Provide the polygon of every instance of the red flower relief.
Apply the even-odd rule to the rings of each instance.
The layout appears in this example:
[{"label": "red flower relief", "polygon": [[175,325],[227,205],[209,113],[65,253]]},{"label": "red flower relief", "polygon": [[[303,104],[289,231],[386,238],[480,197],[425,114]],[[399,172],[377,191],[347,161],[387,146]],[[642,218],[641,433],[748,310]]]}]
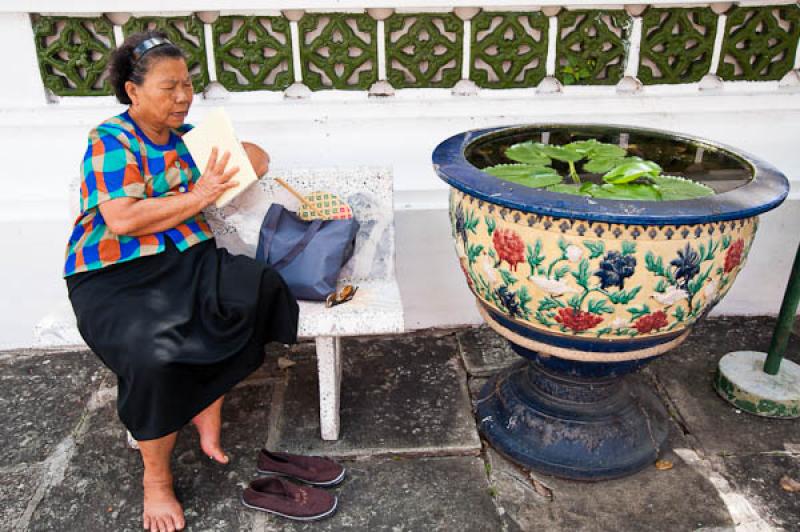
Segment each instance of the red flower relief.
[{"label": "red flower relief", "polygon": [[602,322],[603,318],[598,315],[588,312],[580,310],[576,310],[571,307],[559,309],[555,320],[566,327],[575,331],[582,331],[590,329]]},{"label": "red flower relief", "polygon": [[493,234],[493,243],[496,250],[501,261],[508,262],[511,270],[516,272],[516,264],[524,262],[524,252],[525,248],[524,243],[520,236],[511,230],[505,229],[496,229]]},{"label": "red flower relief", "polygon": [[660,310],[644,316],[638,319],[633,325],[640,333],[648,333],[666,326],[668,323],[666,314]]},{"label": "red flower relief", "polygon": [[734,242],[731,245],[728,249],[725,259],[724,268],[724,272],[728,273],[741,264],[744,247],[744,243],[743,239],[739,239]]}]

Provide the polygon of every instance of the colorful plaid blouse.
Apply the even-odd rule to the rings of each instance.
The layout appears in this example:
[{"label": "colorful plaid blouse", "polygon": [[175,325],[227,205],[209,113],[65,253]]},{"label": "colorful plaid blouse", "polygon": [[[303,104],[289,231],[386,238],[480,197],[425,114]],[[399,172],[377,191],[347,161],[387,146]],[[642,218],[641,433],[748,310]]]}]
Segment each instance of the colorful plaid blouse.
[{"label": "colorful plaid blouse", "polygon": [[161,146],[152,142],[125,112],[102,123],[89,133],[88,146],[81,169],[80,211],[66,249],[65,277],[78,273],[93,270],[162,252],[165,248],[165,238],[169,238],[180,251],[213,237],[209,225],[201,213],[166,231],[138,237],[114,234],[106,225],[98,206],[108,200],[123,197],[130,197],[142,199],[180,194],[190,191],[201,174],[180,137],[193,126],[186,125],[172,131],[168,143]]}]

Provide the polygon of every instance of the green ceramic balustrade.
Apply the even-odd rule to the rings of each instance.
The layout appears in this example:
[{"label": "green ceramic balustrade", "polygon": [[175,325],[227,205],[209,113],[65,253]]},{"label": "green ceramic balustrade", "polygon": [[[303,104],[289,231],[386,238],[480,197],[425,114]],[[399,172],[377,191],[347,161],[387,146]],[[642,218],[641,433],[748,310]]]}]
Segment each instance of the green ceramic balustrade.
[{"label": "green ceramic balustrade", "polygon": [[[291,85],[295,77],[290,22],[282,16],[220,16],[211,26],[214,43],[206,42],[203,24],[196,15],[168,17],[132,17],[122,28],[124,36],[143,29],[161,29],[186,53],[196,92],[208,87],[207,47],[213,47],[218,81],[230,91],[282,91]],[[306,13],[298,22],[302,82],[312,90],[368,90],[378,78],[378,22],[366,13]],[[527,11],[481,11],[471,21],[470,79],[483,89],[535,88],[546,75],[549,19],[540,10]],[[105,72],[111,51],[117,44],[112,23],[105,17],[30,16],[43,85],[58,96],[111,95]],[[396,13],[385,20],[386,78],[396,88],[451,88],[461,79],[465,23],[452,13]],[[719,17],[707,7],[677,8],[649,8],[643,13],[638,76],[645,85],[693,83],[709,73]],[[781,80],[794,66],[800,32],[800,6],[794,5],[735,7],[728,12],[718,73],[726,81]],[[634,18],[621,10],[562,10],[557,16],[556,77],[566,85],[614,85],[623,78]]]},{"label": "green ceramic balustrade", "polygon": [[452,14],[429,14],[394,14],[386,22],[387,78],[394,88],[451,88],[461,79],[463,48],[463,22]]},{"label": "green ceramic balustrade", "polygon": [[558,80],[567,85],[612,85],[617,83],[623,78],[625,57],[632,19],[624,10],[581,10],[579,11],[563,11],[558,15],[559,37],[557,45],[556,76]]},{"label": "green ceramic balustrade", "polygon": [[727,13],[726,36],[723,42],[722,57],[718,73],[723,80],[741,80],[756,81],[779,80],[792,69],[794,62],[800,36],[800,8],[796,5],[769,7],[737,7]]},{"label": "green ceramic balustrade", "polygon": [[225,16],[218,19],[213,25],[215,57],[218,80],[229,91],[250,91],[259,90],[282,91],[292,84],[294,77],[292,56],[290,22],[282,17],[254,16],[247,17],[237,16]]},{"label": "green ceramic balustrade", "polygon": [[182,50],[186,57],[188,69],[191,73],[195,92],[200,92],[207,86],[209,82],[203,24],[195,15],[176,17],[137,17],[129,19],[123,27],[125,37],[137,32],[158,30],[164,32],[173,43]]},{"label": "green ceramic balustrade", "polygon": [[680,84],[700,81],[709,72],[712,57],[718,18],[710,8],[696,8],[692,9],[648,9],[642,17],[642,36],[638,77],[645,84]]},{"label": "green ceramic balustrade", "polygon": [[313,90],[330,89],[357,90],[368,90],[378,77],[377,40],[377,22],[366,14],[305,14],[299,22],[301,49],[302,76],[305,84]]},{"label": "green ceramic balustrade", "polygon": [[546,75],[546,61],[548,46],[549,19],[540,12],[527,13],[511,12],[482,12],[473,19],[471,40],[472,58],[470,78],[481,88],[499,89],[536,87]]},{"label": "green ceramic balustrade", "polygon": [[94,96],[111,94],[112,90],[106,79],[105,71],[110,55],[111,49],[116,46],[111,22],[102,17],[94,18],[50,17],[32,16],[32,24],[40,70],[44,86],[58,96]]}]

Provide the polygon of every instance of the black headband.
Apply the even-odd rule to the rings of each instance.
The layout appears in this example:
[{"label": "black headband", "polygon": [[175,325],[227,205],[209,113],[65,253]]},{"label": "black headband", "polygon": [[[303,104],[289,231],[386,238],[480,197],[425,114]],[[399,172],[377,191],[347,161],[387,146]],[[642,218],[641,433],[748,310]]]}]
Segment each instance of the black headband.
[{"label": "black headband", "polygon": [[157,37],[153,37],[145,40],[135,47],[132,54],[134,62],[137,62],[148,52],[154,48],[172,43],[168,39]]}]

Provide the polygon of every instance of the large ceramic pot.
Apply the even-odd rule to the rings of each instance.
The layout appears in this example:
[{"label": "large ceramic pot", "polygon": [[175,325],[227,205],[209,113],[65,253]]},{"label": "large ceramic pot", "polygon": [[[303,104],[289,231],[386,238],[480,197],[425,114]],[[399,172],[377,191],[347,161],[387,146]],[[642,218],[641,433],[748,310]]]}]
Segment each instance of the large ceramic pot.
[{"label": "large ceramic pot", "polygon": [[[594,480],[624,476],[652,463],[666,440],[669,420],[663,405],[649,388],[625,376],[683,342],[693,326],[726,294],[745,262],[758,225],[758,215],[779,205],[788,193],[788,180],[771,165],[734,149],[689,136],[624,126],[565,125],[535,125],[486,129],[461,133],[441,142],[432,155],[437,174],[451,186],[450,213],[456,250],[467,282],[488,325],[508,340],[523,360],[492,378],[481,391],[477,414],[483,435],[496,449],[526,467],[566,478]],[[499,180],[480,169],[509,161],[503,154],[509,145],[530,140],[558,145],[591,138],[627,148],[629,153],[659,163],[665,174],[686,176],[712,187],[717,194],[702,199],[658,202],[593,199],[530,188]]]}]

